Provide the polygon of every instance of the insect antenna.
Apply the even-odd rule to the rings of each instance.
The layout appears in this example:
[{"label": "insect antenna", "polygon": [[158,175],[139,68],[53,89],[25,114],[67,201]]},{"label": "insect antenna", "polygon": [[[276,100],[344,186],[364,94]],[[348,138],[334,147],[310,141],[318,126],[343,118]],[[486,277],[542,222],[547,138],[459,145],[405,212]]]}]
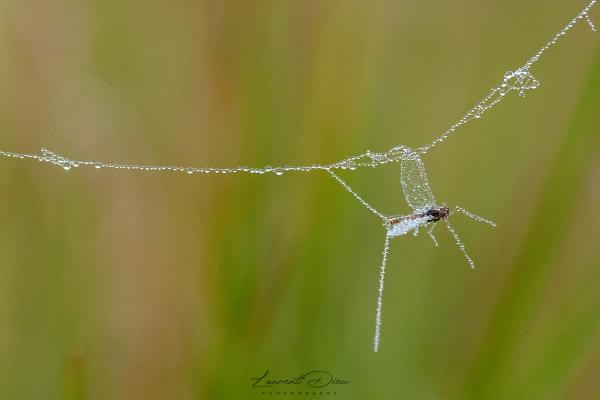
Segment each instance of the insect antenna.
[{"label": "insect antenna", "polygon": [[457,206],[449,212],[449,216],[450,215],[455,212],[461,212],[470,217],[478,221],[487,223],[493,226],[497,226],[497,224],[492,221],[486,219],[469,212],[464,209],[460,207]]}]

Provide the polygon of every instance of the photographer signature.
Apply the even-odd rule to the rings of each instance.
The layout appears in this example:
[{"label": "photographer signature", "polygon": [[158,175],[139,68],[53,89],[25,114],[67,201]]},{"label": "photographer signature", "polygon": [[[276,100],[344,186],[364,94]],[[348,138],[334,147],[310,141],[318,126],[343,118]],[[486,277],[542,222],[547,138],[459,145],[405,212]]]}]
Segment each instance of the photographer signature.
[{"label": "photographer signature", "polygon": [[335,377],[330,373],[326,371],[313,371],[305,373],[295,377],[280,379],[267,378],[269,371],[268,368],[265,373],[259,378],[250,378],[255,381],[252,385],[252,387],[260,388],[294,385],[300,385],[304,383],[313,388],[322,388],[331,385],[337,385],[348,384],[349,381]]}]

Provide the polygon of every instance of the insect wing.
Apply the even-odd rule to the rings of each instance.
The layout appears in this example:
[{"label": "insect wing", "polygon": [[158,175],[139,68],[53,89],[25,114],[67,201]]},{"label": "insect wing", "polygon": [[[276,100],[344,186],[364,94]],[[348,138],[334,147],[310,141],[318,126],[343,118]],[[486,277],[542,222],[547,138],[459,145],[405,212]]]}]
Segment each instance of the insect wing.
[{"label": "insect wing", "polygon": [[429,185],[422,160],[416,152],[412,151],[407,153],[402,157],[401,164],[401,182],[407,203],[418,213],[422,213],[437,206]]}]

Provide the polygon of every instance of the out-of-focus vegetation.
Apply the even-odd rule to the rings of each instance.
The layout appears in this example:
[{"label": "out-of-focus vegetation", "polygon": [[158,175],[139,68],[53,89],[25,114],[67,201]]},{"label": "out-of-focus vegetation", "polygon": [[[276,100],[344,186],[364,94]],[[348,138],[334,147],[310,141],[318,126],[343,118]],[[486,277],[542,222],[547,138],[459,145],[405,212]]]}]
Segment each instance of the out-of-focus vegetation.
[{"label": "out-of-focus vegetation", "polygon": [[[250,387],[254,376],[288,377],[323,369],[351,383],[328,389],[339,394],[312,398],[361,399],[592,399],[600,392],[600,250],[598,244],[600,229],[600,37],[582,22],[537,62],[532,72],[542,85],[522,99],[513,94],[478,121],[471,122],[423,158],[437,200],[460,205],[499,224],[495,229],[460,215],[451,220],[478,268],[472,271],[446,228],[436,227],[439,248],[423,233],[392,239],[384,299],[381,350],[372,354],[377,285],[384,231],[377,219],[325,173],[289,173],[279,176],[150,173],[80,168],[66,172],[49,164],[0,158],[0,399],[199,399],[284,398]],[[472,0],[412,2],[338,0],[326,1],[35,1],[5,0],[0,7],[0,150],[38,153],[41,146],[74,158],[113,162],[226,167],[329,163],[367,150],[382,151],[400,144],[416,147],[430,143],[500,82],[505,72],[521,65],[583,8],[585,1],[480,1]],[[341,174],[363,197],[385,214],[409,213],[399,182],[398,164]],[[590,16],[600,26],[599,7]]]}]

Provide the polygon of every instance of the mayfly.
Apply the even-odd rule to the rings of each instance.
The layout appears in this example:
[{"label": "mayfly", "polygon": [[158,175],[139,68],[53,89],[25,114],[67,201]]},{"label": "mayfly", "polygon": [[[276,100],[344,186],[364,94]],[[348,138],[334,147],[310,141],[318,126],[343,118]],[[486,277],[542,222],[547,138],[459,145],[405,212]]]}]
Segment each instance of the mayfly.
[{"label": "mayfly", "polygon": [[374,343],[374,352],[378,351],[381,321],[382,298],[386,263],[390,237],[400,236],[412,231],[415,236],[418,234],[419,228],[431,224],[427,232],[434,242],[438,246],[437,240],[433,234],[433,230],[439,221],[444,220],[449,230],[454,237],[459,247],[464,254],[473,269],[474,263],[465,250],[464,245],[457,234],[448,221],[449,216],[457,212],[461,212],[474,219],[496,226],[494,222],[483,218],[469,212],[460,207],[449,208],[445,205],[436,202],[428,182],[423,163],[418,153],[412,150],[408,150],[402,155],[401,164],[401,182],[406,201],[413,210],[414,214],[389,218],[385,222],[387,230],[383,255],[383,261],[380,274],[378,304],[377,302],[376,325]]}]

